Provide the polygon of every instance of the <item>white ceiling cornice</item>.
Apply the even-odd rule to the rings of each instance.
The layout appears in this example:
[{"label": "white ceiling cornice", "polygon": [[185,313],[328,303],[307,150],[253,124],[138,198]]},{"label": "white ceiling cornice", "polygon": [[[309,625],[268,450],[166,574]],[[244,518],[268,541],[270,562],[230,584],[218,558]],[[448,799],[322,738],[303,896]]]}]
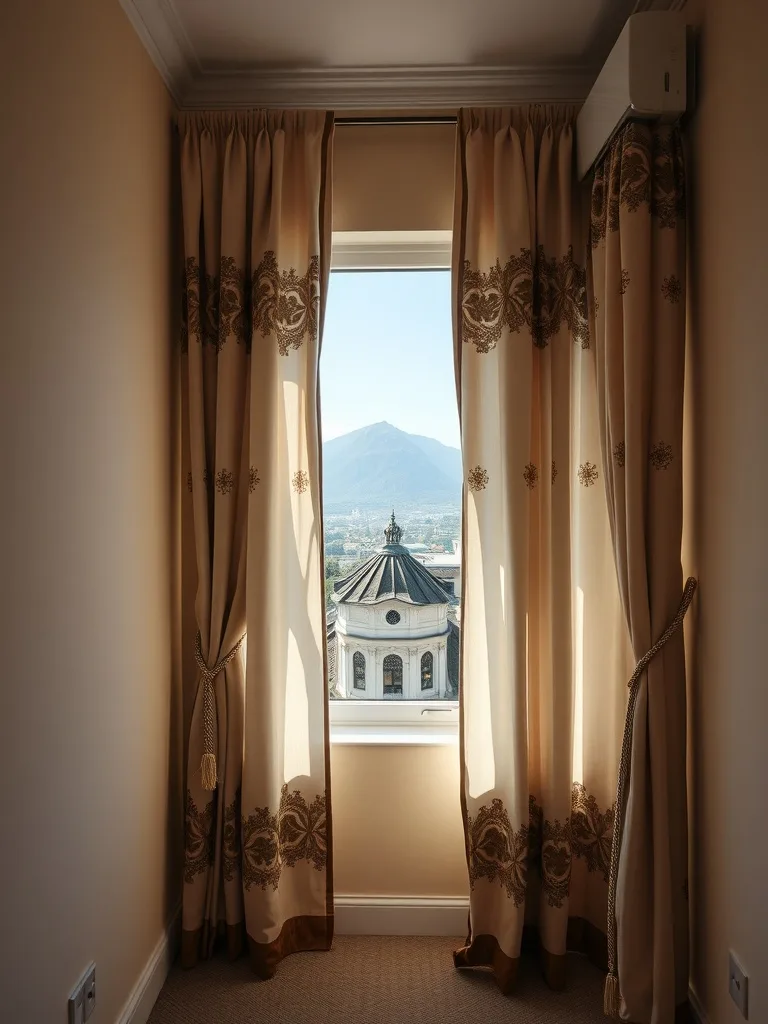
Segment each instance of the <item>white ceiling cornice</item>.
[{"label": "white ceiling cornice", "polygon": [[195,73],[201,71],[196,56],[170,0],[119,0],[120,4],[173,97],[179,104]]},{"label": "white ceiling cornice", "polygon": [[443,66],[337,68],[287,70],[256,70],[252,72],[204,73],[193,78],[179,100],[184,108],[263,107],[293,107],[355,110],[397,108],[418,110],[501,104],[507,102],[548,101],[580,101],[586,98],[596,74],[583,68],[535,68]]},{"label": "white ceiling cornice", "polygon": [[244,107],[303,107],[327,109],[454,109],[461,106],[502,104],[509,102],[581,101],[586,97],[599,69],[580,66],[503,67],[495,66],[399,66],[356,68],[266,69],[215,71],[203,68],[171,0],[120,0],[120,3],[180,109]]}]

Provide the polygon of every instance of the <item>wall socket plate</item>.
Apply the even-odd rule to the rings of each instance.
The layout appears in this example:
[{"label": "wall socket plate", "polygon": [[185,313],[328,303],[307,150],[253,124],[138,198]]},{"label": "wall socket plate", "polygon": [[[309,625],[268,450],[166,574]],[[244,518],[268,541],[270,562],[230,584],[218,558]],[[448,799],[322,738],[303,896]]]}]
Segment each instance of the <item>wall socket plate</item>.
[{"label": "wall socket plate", "polygon": [[96,970],[95,963],[91,963],[87,968],[71,992],[68,1002],[68,1018],[69,1024],[84,1024],[92,1014],[96,1001]]},{"label": "wall socket plate", "polygon": [[748,977],[745,971],[738,961],[734,953],[729,950],[729,992],[733,1001],[739,1009],[744,1019],[748,1019]]}]

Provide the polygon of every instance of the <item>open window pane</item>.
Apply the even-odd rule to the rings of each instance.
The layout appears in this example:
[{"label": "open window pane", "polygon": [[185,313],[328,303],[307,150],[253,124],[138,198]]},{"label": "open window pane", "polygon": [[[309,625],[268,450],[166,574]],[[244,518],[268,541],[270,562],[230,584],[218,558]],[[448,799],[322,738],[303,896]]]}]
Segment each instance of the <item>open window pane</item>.
[{"label": "open window pane", "polygon": [[461,574],[461,499],[463,475],[453,365],[449,270],[399,270],[387,271],[332,272],[320,366],[321,404],[323,419],[323,503],[330,695],[335,702],[381,703],[382,710],[394,702],[441,702],[452,707],[458,699]]}]

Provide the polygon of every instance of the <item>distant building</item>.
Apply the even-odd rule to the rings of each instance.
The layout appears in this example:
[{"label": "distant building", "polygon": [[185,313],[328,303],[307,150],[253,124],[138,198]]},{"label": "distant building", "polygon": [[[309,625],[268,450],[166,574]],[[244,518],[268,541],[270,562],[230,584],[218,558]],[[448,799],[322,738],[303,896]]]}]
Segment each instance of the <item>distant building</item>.
[{"label": "distant building", "polygon": [[338,698],[374,700],[389,699],[453,699],[458,695],[459,629],[448,609],[455,605],[442,582],[401,544],[402,533],[393,513],[385,532],[385,544],[347,577],[336,582],[332,599],[335,605],[335,619],[331,614],[327,633],[329,676],[332,694]]},{"label": "distant building", "polygon": [[453,553],[429,552],[414,552],[414,557],[429,569],[430,573],[437,579],[449,595],[459,599],[461,595],[461,550],[458,546]]}]

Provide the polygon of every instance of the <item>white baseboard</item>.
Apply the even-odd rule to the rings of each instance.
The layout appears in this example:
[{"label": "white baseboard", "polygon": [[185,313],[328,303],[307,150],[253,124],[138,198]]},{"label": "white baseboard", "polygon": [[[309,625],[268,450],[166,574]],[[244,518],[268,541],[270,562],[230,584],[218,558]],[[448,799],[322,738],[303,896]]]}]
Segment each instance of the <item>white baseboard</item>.
[{"label": "white baseboard", "polygon": [[145,966],[119,1016],[116,1024],[145,1024],[164,984],[177,951],[179,940],[181,905],[179,904]]},{"label": "white baseboard", "polygon": [[335,933],[341,935],[418,935],[463,936],[467,933],[468,897],[335,896]]},{"label": "white baseboard", "polygon": [[689,986],[689,1003],[694,1017],[698,1024],[709,1024],[708,1018],[703,1008],[699,998],[693,988]]}]

